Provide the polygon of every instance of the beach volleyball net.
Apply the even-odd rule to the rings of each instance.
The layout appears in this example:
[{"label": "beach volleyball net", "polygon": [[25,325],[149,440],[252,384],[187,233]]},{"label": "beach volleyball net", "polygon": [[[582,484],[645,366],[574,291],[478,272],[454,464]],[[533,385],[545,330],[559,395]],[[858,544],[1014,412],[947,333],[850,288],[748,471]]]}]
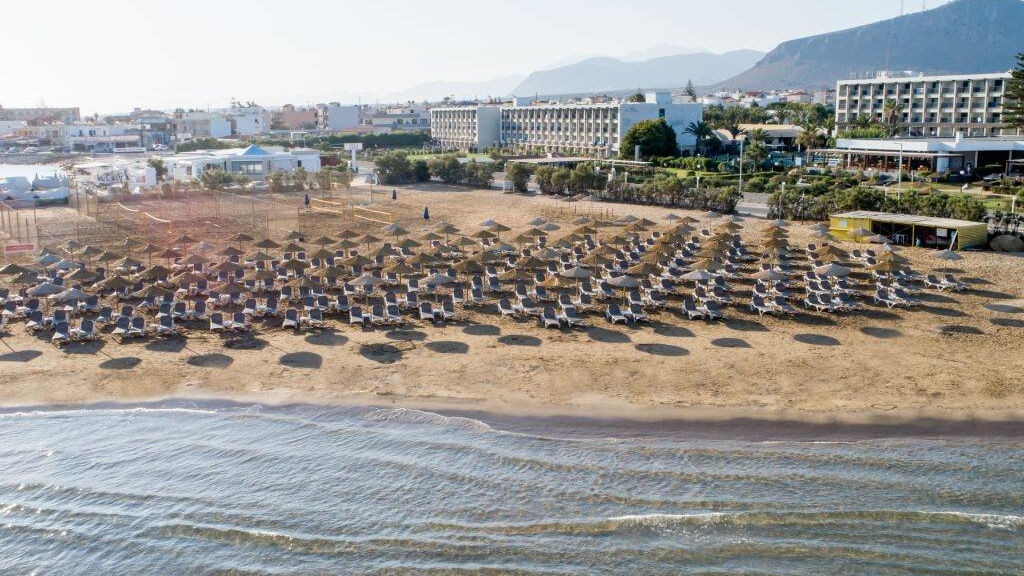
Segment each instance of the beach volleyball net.
[{"label": "beach volleyball net", "polygon": [[353,218],[365,220],[385,225],[392,224],[394,220],[394,216],[393,213],[387,211],[370,209],[362,206],[358,206],[352,205],[352,214]]},{"label": "beach volleyball net", "polygon": [[344,218],[346,214],[346,203],[336,201],[310,198],[310,211],[317,213],[338,215],[340,218]]}]

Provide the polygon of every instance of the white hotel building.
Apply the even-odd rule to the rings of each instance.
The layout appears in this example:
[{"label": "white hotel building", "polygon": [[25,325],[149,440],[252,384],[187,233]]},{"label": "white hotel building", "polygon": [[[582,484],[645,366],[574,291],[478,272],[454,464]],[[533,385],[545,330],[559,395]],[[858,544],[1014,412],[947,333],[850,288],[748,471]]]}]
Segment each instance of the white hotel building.
[{"label": "white hotel building", "polygon": [[867,117],[876,122],[882,122],[885,103],[894,99],[900,107],[898,124],[912,137],[953,137],[959,133],[966,137],[1013,136],[1017,131],[1007,128],[1003,121],[1003,98],[1010,73],[995,73],[990,74],[919,77],[881,77],[873,79],[838,81],[836,97],[836,125],[840,130],[850,127],[860,118]]},{"label": "white hotel building", "polygon": [[499,146],[511,148],[525,152],[540,150],[544,152],[577,153],[606,157],[619,155],[621,141],[628,130],[639,121],[662,118],[674,129],[681,149],[691,148],[696,144],[695,137],[684,132],[687,126],[702,119],[703,107],[698,103],[673,103],[669,93],[652,92],[645,95],[646,102],[547,104],[528,104],[518,98],[512,105],[431,108],[431,136],[444,148],[467,150]]}]

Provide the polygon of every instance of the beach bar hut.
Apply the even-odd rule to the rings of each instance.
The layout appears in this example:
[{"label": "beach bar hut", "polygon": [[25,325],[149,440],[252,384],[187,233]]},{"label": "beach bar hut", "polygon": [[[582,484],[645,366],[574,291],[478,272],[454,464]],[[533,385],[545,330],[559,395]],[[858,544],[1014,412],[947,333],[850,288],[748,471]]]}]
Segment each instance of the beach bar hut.
[{"label": "beach bar hut", "polygon": [[889,237],[894,244],[939,248],[951,248],[960,250],[978,246],[984,246],[988,240],[988,228],[987,223],[945,218],[867,211],[853,211],[831,215],[829,229],[830,233],[841,240],[855,242],[859,240],[853,232],[861,228]]}]

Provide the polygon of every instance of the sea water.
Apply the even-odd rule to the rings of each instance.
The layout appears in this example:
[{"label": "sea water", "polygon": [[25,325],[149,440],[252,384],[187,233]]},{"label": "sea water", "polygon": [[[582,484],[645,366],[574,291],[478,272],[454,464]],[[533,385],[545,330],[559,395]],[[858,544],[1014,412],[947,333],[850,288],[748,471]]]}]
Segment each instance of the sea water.
[{"label": "sea water", "polygon": [[1024,441],[1018,438],[907,438],[767,440],[722,437],[702,438],[658,429],[560,425],[557,419],[520,426],[399,408],[296,406],[285,407],[174,401],[146,404],[0,411],[0,574],[66,575],[125,574],[697,574],[1018,575],[1024,573]]}]

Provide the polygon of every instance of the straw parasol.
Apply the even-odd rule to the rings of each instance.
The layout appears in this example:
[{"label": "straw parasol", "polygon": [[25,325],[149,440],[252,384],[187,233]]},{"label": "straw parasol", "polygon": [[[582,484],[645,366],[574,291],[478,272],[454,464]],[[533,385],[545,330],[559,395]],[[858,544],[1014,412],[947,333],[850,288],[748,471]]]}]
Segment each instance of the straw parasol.
[{"label": "straw parasol", "polygon": [[126,257],[119,260],[113,264],[113,267],[119,269],[132,269],[141,267],[144,264],[140,261],[136,260],[129,257]]},{"label": "straw parasol", "polygon": [[207,278],[203,275],[197,274],[193,272],[184,272],[172,278],[171,277],[171,282],[180,286],[187,286],[196,284]]},{"label": "straw parasol", "polygon": [[167,278],[172,273],[169,269],[159,265],[155,265],[150,267],[136,275],[136,279],[141,280],[158,280],[162,278]]},{"label": "straw parasol", "polygon": [[332,251],[322,247],[307,255],[311,258],[324,260],[323,259],[331,258],[335,257],[335,253]]},{"label": "straw parasol", "polygon": [[277,275],[275,272],[263,269],[258,269],[248,272],[243,278],[244,281],[255,282],[264,282],[276,279]]},{"label": "straw parasol", "polygon": [[342,240],[352,240],[362,235],[349,229],[345,229],[334,236]]},{"label": "straw parasol", "polygon": [[343,269],[336,266],[326,266],[314,272],[314,275],[323,278],[338,278],[346,276],[347,272]]},{"label": "straw parasol", "polygon": [[280,264],[279,268],[296,272],[300,272],[304,270],[310,266],[307,262],[299,260],[292,258]]},{"label": "straw parasol", "polygon": [[264,238],[254,243],[253,247],[263,250],[272,250],[280,248],[280,244],[269,238]]},{"label": "straw parasol", "polygon": [[724,268],[724,265],[716,260],[713,260],[708,258],[704,258],[699,260],[690,266],[691,270],[704,270],[710,272],[718,271]]},{"label": "straw parasol", "polygon": [[411,274],[417,272],[417,269],[405,262],[399,261],[393,261],[383,268],[384,272],[398,275]]},{"label": "straw parasol", "polygon": [[468,235],[472,238],[482,239],[494,239],[498,238],[498,235],[488,230],[484,229],[473,233],[473,234]]},{"label": "straw parasol", "polygon": [[364,267],[375,263],[375,261],[363,255],[357,255],[341,260],[340,264],[347,267]]},{"label": "straw parasol", "polygon": [[649,262],[641,262],[627,269],[626,272],[628,274],[641,276],[655,274],[660,272],[660,267],[656,264]]},{"label": "straw parasol", "polygon": [[869,230],[863,227],[859,227],[849,232],[848,231],[848,235],[855,238],[859,243],[860,239],[868,237],[873,235],[872,231]]},{"label": "straw parasol", "polygon": [[80,268],[63,277],[66,281],[83,282],[87,282],[92,281],[98,278],[97,274],[84,268]]},{"label": "straw parasol", "polygon": [[99,282],[94,285],[95,288],[101,290],[109,290],[119,292],[133,285],[132,282],[120,275],[114,275]]},{"label": "straw parasol", "polygon": [[830,263],[825,265],[814,268],[814,272],[819,276],[826,277],[841,277],[848,276],[852,271],[848,268],[834,263]]},{"label": "straw parasol", "polygon": [[58,286],[49,282],[44,282],[31,288],[27,291],[28,295],[35,297],[46,297],[63,292],[65,288],[61,286]]},{"label": "straw parasol", "polygon": [[228,246],[217,254],[228,257],[240,256],[244,255],[244,251],[234,247]]},{"label": "straw parasol", "polygon": [[0,276],[14,276],[30,272],[30,270],[24,267],[17,264],[12,263],[0,268]]},{"label": "straw parasol", "polygon": [[482,274],[484,271],[484,265],[477,261],[472,259],[467,259],[455,264],[453,268],[459,273],[464,274]]},{"label": "straw parasol", "polygon": [[594,276],[593,272],[584,268],[578,266],[564,270],[557,274],[562,277],[579,280],[590,278]]},{"label": "straw parasol", "polygon": [[410,238],[405,238],[396,244],[397,247],[404,249],[409,249],[416,248],[422,246],[422,243]]},{"label": "straw parasol", "polygon": [[534,279],[534,274],[525,269],[514,268],[499,275],[499,280],[509,282],[529,281]]},{"label": "straw parasol", "polygon": [[285,235],[284,240],[289,241],[299,241],[303,240],[307,235],[303,232],[295,230],[291,231]]},{"label": "straw parasol", "polygon": [[337,241],[327,236],[321,236],[310,243],[320,246],[325,246],[333,244]]},{"label": "straw parasol", "polygon": [[244,268],[241,264],[236,263],[229,261],[225,261],[215,264],[210,268],[215,272],[220,272],[233,273]]},{"label": "straw parasol", "polygon": [[132,297],[143,299],[153,299],[166,296],[173,294],[172,291],[154,284],[151,284],[132,294]]},{"label": "straw parasol", "polygon": [[762,270],[749,275],[749,278],[756,280],[768,281],[773,282],[784,280],[788,278],[788,275],[780,271],[772,269],[773,270]]},{"label": "straw parasol", "polygon": [[684,280],[692,281],[697,282],[706,282],[714,277],[709,271],[702,269],[696,269],[692,271],[685,274],[681,277]]}]

